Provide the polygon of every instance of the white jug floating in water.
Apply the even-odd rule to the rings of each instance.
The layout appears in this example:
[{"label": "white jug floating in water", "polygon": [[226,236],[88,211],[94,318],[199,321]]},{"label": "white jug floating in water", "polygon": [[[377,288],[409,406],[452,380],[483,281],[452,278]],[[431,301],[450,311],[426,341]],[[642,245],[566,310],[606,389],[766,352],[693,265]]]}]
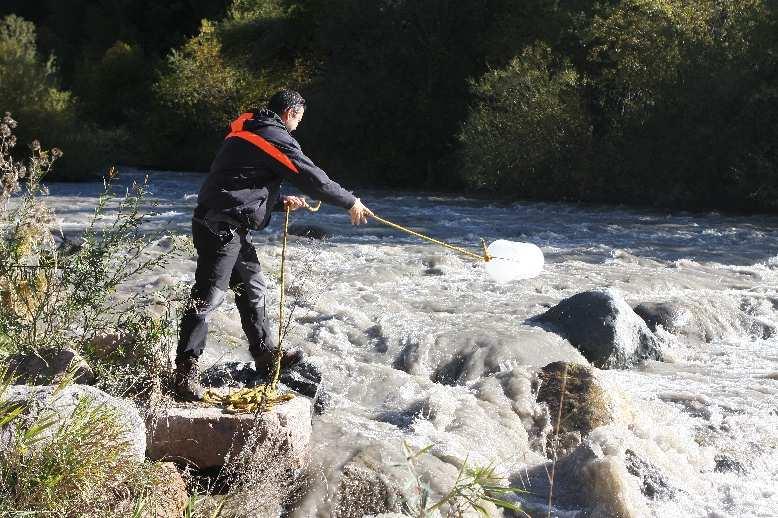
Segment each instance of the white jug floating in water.
[{"label": "white jug floating in water", "polygon": [[533,278],[540,274],[544,265],[544,257],[540,248],[532,243],[520,242],[514,242],[506,240],[496,240],[485,249],[488,257],[485,263],[485,270],[495,282],[502,283]]}]

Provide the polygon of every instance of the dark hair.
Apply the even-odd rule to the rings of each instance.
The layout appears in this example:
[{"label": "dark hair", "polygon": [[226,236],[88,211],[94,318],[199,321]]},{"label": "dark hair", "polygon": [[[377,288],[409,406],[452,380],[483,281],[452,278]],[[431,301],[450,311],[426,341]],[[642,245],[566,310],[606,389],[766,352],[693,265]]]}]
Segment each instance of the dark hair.
[{"label": "dark hair", "polygon": [[297,92],[289,89],[285,89],[277,92],[269,99],[267,107],[280,116],[286,109],[295,111],[305,107],[305,99]]}]

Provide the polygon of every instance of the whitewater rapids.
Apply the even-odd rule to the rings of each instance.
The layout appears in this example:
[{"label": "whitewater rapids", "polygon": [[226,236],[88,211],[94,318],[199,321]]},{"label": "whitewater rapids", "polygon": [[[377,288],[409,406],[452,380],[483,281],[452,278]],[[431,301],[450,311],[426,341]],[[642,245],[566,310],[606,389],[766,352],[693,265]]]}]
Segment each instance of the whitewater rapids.
[{"label": "whitewater rapids", "polygon": [[[778,217],[685,213],[543,203],[492,204],[472,199],[410,194],[358,192],[364,203],[382,217],[477,252],[481,238],[531,242],[541,247],[547,264],[537,278],[505,284],[494,284],[479,264],[375,223],[352,228],[343,210],[326,206],[317,214],[292,213],[292,223],[318,225],[333,235],[325,243],[292,236],[288,253],[290,303],[296,305],[290,343],[303,348],[322,371],[330,403],[325,414],[314,416],[314,463],[330,474],[355,455],[389,465],[398,460],[403,440],[416,447],[435,444],[420,466],[434,490],[444,491],[465,459],[474,464],[497,463],[501,472],[511,478],[547,460],[538,447],[540,410],[531,391],[535,369],[557,360],[586,361],[561,337],[524,323],[562,299],[591,288],[616,288],[629,303],[677,301],[694,310],[699,332],[681,336],[659,331],[669,362],[649,362],[636,369],[598,371],[598,376],[620,404],[621,421],[593,433],[604,449],[629,446],[658,469],[674,491],[665,498],[649,498],[636,489],[622,495],[636,515],[669,517],[778,516],[778,318]],[[151,196],[157,203],[149,225],[186,235],[202,175],[158,172],[150,175]],[[80,230],[90,221],[101,183],[50,185],[49,205],[53,207],[66,234]],[[232,297],[218,310],[202,366],[227,359],[249,360]],[[282,214],[277,214],[267,231],[253,233],[270,291],[269,310],[272,316],[277,309]],[[134,281],[131,289],[148,290],[193,279],[195,258],[188,258]],[[327,516],[326,506],[315,493],[301,507],[306,513]],[[555,508],[553,516],[576,516],[580,508]],[[138,171],[122,171],[121,183],[143,178]],[[623,484],[634,489],[638,482],[625,472]]]}]

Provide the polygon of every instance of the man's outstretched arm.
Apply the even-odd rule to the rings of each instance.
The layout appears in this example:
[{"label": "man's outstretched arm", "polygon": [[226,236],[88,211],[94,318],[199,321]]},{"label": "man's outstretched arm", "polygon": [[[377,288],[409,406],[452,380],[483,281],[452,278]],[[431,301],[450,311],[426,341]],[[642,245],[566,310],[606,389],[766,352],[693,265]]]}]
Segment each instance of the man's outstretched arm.
[{"label": "man's outstretched arm", "polygon": [[284,152],[296,167],[298,171],[284,170],[285,177],[302,192],[311,197],[340,207],[349,211],[352,223],[356,225],[367,222],[367,218],[373,214],[358,198],[331,179],[322,169],[315,165],[311,159],[304,154],[295,140],[292,145],[284,146]]}]

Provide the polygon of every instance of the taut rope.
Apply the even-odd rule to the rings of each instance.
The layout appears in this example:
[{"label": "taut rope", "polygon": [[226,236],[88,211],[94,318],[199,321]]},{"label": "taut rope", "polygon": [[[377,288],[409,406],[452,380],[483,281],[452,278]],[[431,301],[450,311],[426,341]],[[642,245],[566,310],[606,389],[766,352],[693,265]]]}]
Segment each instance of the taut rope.
[{"label": "taut rope", "polygon": [[374,214],[372,215],[374,219],[386,225],[404,232],[447,248],[479,260],[488,261],[492,258],[487,252],[485,242],[482,240],[484,251],[482,256],[467,250],[430,237],[382,218]]}]

